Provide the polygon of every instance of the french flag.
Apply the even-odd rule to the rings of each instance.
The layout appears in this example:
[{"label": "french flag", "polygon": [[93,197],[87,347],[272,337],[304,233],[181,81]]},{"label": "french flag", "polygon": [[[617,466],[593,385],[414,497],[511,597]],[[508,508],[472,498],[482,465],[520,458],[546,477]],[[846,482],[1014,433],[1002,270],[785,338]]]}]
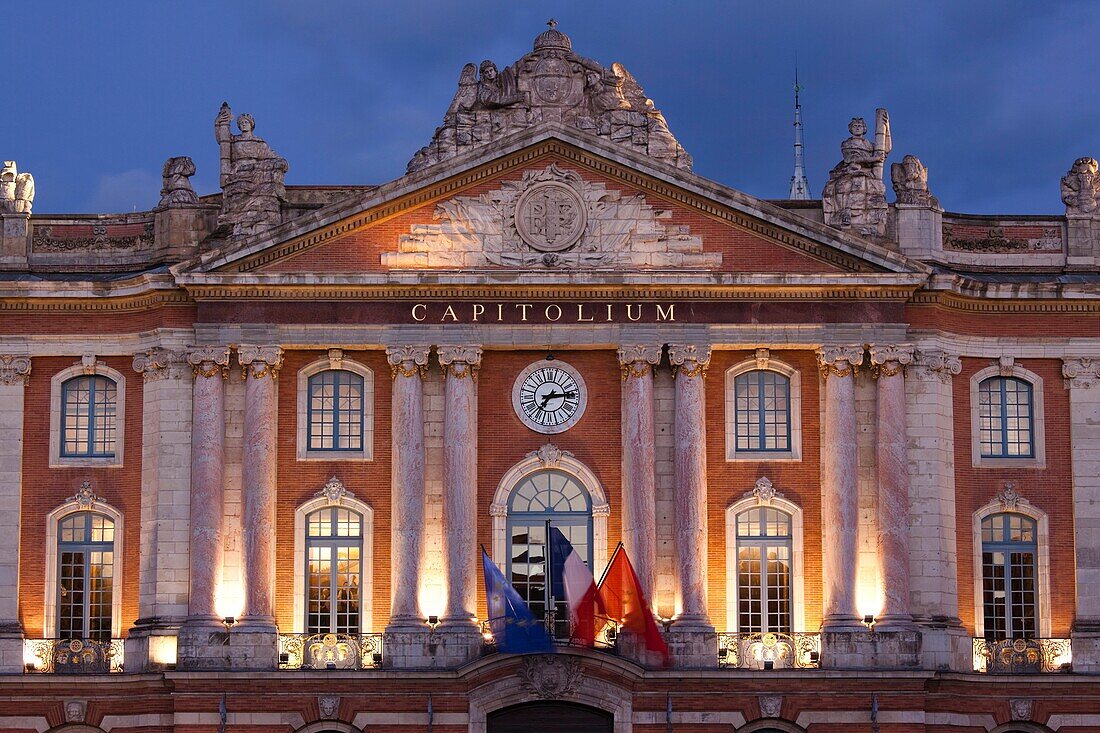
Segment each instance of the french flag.
[{"label": "french flag", "polygon": [[552,593],[555,598],[565,598],[570,610],[571,626],[571,641],[590,646],[594,644],[596,631],[595,617],[597,605],[603,613],[603,603],[598,592],[593,574],[565,536],[557,527],[550,527],[551,573]]}]

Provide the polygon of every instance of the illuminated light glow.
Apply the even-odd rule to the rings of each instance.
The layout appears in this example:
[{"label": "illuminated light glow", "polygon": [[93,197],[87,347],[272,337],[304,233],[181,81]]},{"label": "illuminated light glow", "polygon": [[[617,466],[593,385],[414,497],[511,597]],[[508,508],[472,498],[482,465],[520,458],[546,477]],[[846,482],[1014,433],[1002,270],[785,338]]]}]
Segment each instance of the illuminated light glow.
[{"label": "illuminated light glow", "polygon": [[421,612],[425,617],[430,616],[442,617],[446,609],[447,594],[442,570],[438,568],[426,568],[423,581],[422,581],[418,596]]},{"label": "illuminated light glow", "polygon": [[856,598],[857,611],[861,620],[867,616],[878,617],[884,605],[884,593],[877,576],[875,566],[867,567],[865,562],[861,562]]},{"label": "illuminated light glow", "polygon": [[223,581],[215,596],[215,610],[221,618],[240,618],[243,611],[245,598],[243,589],[239,581]]},{"label": "illuminated light glow", "polygon": [[46,660],[38,656],[35,652],[36,645],[34,640],[24,640],[23,649],[23,661],[25,666],[30,666],[37,670],[44,670],[46,667]]},{"label": "illuminated light glow", "polygon": [[178,637],[174,635],[167,635],[163,636],[153,636],[149,637],[149,657],[150,661],[156,664],[169,665],[174,665],[177,661],[177,643]]}]

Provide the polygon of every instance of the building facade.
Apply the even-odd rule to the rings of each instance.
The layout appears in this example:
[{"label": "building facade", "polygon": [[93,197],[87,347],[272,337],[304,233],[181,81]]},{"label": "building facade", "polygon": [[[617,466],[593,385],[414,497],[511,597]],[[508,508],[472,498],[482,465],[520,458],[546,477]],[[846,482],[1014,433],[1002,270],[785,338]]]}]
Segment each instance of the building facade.
[{"label": "building facade", "polygon": [[[1065,216],[948,214],[929,190],[928,170],[911,154],[889,166],[895,201],[887,202],[885,176],[892,144],[888,114],[854,120],[820,199],[765,201],[703,178],[631,73],[575,54],[569,38],[551,26],[513,66],[467,65],[443,122],[400,179],[378,186],[285,186],[288,163],[254,132],[255,121],[224,106],[215,119],[222,191],[198,197],[190,158],[168,159],[160,204],[149,212],[81,216],[32,213],[34,180],[9,161],[0,175],[0,437],[0,729],[7,731],[554,731],[1100,731],[1100,473],[1100,176],[1095,159],[1080,158],[1061,181]],[[560,527],[598,576],[621,541],[673,653],[669,668],[606,618],[595,649],[570,647],[563,605],[546,584],[546,529]],[[561,641],[554,655],[509,655],[495,650],[481,581],[480,546]]]}]

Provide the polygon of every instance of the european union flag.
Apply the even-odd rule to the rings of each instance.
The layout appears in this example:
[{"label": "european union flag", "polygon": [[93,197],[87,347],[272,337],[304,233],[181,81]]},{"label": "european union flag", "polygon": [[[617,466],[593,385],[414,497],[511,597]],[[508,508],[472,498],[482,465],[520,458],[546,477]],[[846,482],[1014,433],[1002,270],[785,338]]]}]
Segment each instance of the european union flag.
[{"label": "european union flag", "polygon": [[482,548],[482,557],[490,628],[498,649],[503,652],[520,654],[553,651],[552,643],[541,621],[536,619],[526,604]]}]

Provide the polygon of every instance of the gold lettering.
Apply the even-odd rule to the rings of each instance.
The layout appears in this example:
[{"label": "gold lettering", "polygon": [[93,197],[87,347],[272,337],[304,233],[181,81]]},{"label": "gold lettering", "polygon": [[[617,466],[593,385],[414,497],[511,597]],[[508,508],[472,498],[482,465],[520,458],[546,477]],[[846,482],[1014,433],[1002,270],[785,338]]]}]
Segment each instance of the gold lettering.
[{"label": "gold lettering", "polygon": [[521,321],[527,321],[527,313],[529,309],[533,307],[531,304],[516,304],[515,307],[521,310]]},{"label": "gold lettering", "polygon": [[676,321],[674,313],[675,305],[673,304],[668,306],[667,311],[665,311],[661,305],[657,303],[656,307],[657,311],[657,321]]},{"label": "gold lettering", "polygon": [[[562,311],[561,307],[555,304],[551,304],[546,307],[545,312],[545,316],[547,320],[554,322],[558,321],[562,315]],[[556,309],[556,316],[551,317],[551,309]]]},{"label": "gold lettering", "polygon": [[613,322],[612,308],[613,310],[613,304],[609,303],[607,305],[607,317],[606,322]]},{"label": "gold lettering", "polygon": [[578,313],[577,322],[590,322],[594,321],[594,317],[584,318],[584,304],[578,304]]},{"label": "gold lettering", "polygon": [[[426,316],[423,311],[426,311],[426,305],[422,303],[418,303],[413,306],[411,312],[412,318],[416,321],[420,322],[425,320]],[[418,317],[418,309],[420,309],[420,314]]]},{"label": "gold lettering", "polygon": [[503,303],[497,303],[497,321],[499,322],[503,321]]},{"label": "gold lettering", "polygon": [[484,306],[480,304],[473,304],[472,309],[472,319],[474,322],[478,321],[479,316],[484,313]]},{"label": "gold lettering", "polygon": [[448,305],[442,318],[441,317],[441,322],[445,321],[449,317],[455,322],[459,321],[458,320],[457,316],[452,306]]},{"label": "gold lettering", "polygon": [[[627,317],[629,321],[637,321],[641,319],[642,315],[642,304],[635,305],[627,304],[626,308],[627,310]],[[633,307],[638,307],[638,312],[637,316],[634,316],[632,310]]]}]

